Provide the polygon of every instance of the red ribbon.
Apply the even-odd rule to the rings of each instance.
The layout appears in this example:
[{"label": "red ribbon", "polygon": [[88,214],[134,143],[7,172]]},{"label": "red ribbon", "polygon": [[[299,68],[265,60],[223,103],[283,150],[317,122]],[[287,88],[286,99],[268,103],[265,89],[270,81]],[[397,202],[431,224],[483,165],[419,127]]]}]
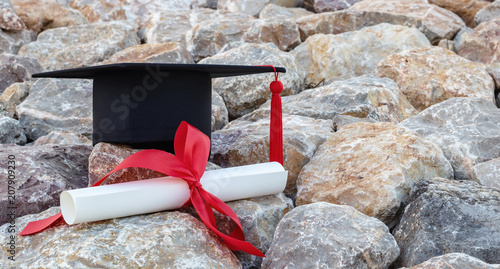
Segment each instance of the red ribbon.
[{"label": "red ribbon", "polygon": [[[128,157],[109,173],[92,186],[98,186],[111,174],[124,168],[135,167],[145,168],[160,172],[167,175],[184,179],[188,183],[190,190],[190,197],[188,202],[191,202],[203,223],[211,230],[221,238],[226,246],[232,250],[237,251],[241,250],[253,255],[264,257],[264,254],[256,248],[250,243],[245,240],[243,230],[240,222],[237,216],[231,208],[218,198],[205,190],[201,185],[200,180],[205,171],[210,150],[210,140],[206,135],[186,122],[182,122],[177,130],[174,141],[174,145],[175,155],[163,151],[151,149],[138,152]],[[40,232],[56,222],[62,219],[62,212],[49,218],[28,223],[28,224],[19,235],[28,235]],[[217,228],[217,226],[212,208],[229,217],[236,223],[236,227],[230,235],[223,234]]]}]

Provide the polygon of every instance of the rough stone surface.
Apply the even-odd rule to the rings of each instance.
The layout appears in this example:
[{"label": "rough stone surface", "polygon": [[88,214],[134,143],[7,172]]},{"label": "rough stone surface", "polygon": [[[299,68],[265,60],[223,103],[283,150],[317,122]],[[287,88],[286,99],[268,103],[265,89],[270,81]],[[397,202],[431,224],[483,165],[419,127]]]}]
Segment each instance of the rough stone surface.
[{"label": "rough stone surface", "polygon": [[434,4],[450,11],[456,14],[464,21],[466,25],[470,27],[474,27],[474,20],[476,13],[491,3],[484,0],[428,0],[430,4]]},{"label": "rough stone surface", "polygon": [[[53,206],[59,205],[59,196],[61,192],[65,190],[85,187],[87,184],[87,160],[91,150],[91,146],[77,145],[63,145],[29,146],[5,145],[0,145],[0,154],[7,160],[7,156],[12,155],[15,157],[15,178],[12,185],[6,180],[0,181],[0,187],[6,191],[10,185],[15,188],[15,195],[16,217],[18,217],[39,212]],[[7,206],[9,203],[8,192],[4,191],[0,195],[1,204],[4,205],[1,209],[0,223],[6,223],[9,219]],[[3,175],[7,175],[9,170],[7,161],[0,163],[0,171]],[[17,227],[20,227],[21,221],[17,218],[16,223]],[[5,254],[1,257],[5,260]],[[17,234],[21,230],[17,230]]]},{"label": "rough stone surface", "polygon": [[[287,72],[278,76],[282,82],[284,86],[282,96],[299,93],[303,88],[303,75],[293,56],[288,53],[281,51],[274,46],[262,44],[244,44],[240,46],[203,60],[198,63],[203,64],[223,64],[246,65],[271,65],[285,67]],[[269,84],[274,78],[274,74],[270,73],[264,74],[257,74],[249,76],[239,76],[213,79],[212,83],[213,89],[221,95],[225,102],[228,110],[230,119],[239,117],[253,111],[261,105],[271,97],[271,93],[269,89]]]},{"label": "rough stone surface", "polygon": [[456,179],[473,179],[472,167],[476,164],[500,157],[500,110],[492,103],[483,99],[461,97],[457,97],[445,101],[428,108],[416,116],[410,118],[400,123],[401,126],[413,130],[424,138],[438,144],[442,149],[446,157],[450,162],[454,169],[454,175]]},{"label": "rough stone surface", "polygon": [[299,176],[297,184],[298,190],[296,204],[300,205],[318,202],[327,202],[352,206],[364,214],[377,218],[392,228],[396,223],[396,215],[403,203],[407,201],[410,191],[415,183],[436,176],[451,178],[453,174],[452,167],[439,147],[412,132],[391,123],[358,123],[345,126],[339,131],[329,137],[319,148],[309,163],[305,165]]},{"label": "rough stone surface", "polygon": [[457,54],[470,60],[485,63],[496,63],[500,62],[500,31],[497,30],[500,28],[500,18],[498,18],[493,20],[487,21],[479,25],[471,31],[463,34],[463,40],[457,48]]},{"label": "rough stone surface", "polygon": [[45,70],[48,71],[80,67],[85,66],[91,66],[108,58],[117,52],[131,46],[139,44],[139,39],[136,33],[136,26],[126,21],[118,21],[120,22],[99,23],[57,28],[44,31],[38,35],[37,41],[23,46],[19,51],[19,55],[33,57],[38,59]]},{"label": "rough stone surface", "polygon": [[277,227],[273,242],[262,264],[262,269],[281,268],[386,268],[398,257],[399,249],[394,239],[385,225],[376,219],[362,214],[351,207],[324,203],[316,203],[297,207],[284,217]]},{"label": "rough stone surface", "polygon": [[18,31],[23,30],[25,29],[25,25],[21,18],[18,16],[15,10],[9,0],[0,0],[0,29],[2,29],[10,31]]},{"label": "rough stone surface", "polygon": [[27,30],[19,31],[11,31],[7,32],[0,29],[0,53],[4,53],[17,54],[19,50],[22,46],[35,40],[36,36],[35,32]]},{"label": "rough stone surface", "polygon": [[16,108],[29,94],[29,88],[31,85],[31,83],[14,83],[3,91],[3,92],[0,96],[0,105],[7,113],[9,117],[13,118],[18,119]]},{"label": "rough stone surface", "polygon": [[27,139],[23,129],[19,121],[7,116],[0,115],[0,144],[18,144],[22,145],[26,143]]},{"label": "rough stone surface", "polygon": [[304,0],[303,3],[303,7],[307,9],[316,13],[318,13],[334,11],[346,9],[350,7],[354,4],[363,0]]},{"label": "rough stone surface", "polygon": [[[16,241],[16,248],[19,254],[15,262],[8,261],[6,255],[2,255],[2,264],[9,264],[17,268],[79,268],[96,267],[121,268],[240,268],[240,263],[234,255],[205,225],[189,214],[173,211],[88,223],[73,225],[61,225],[46,230],[42,233],[30,236],[17,236]],[[48,217],[59,212],[59,208],[52,208],[39,214],[32,215],[17,219],[16,225],[23,228],[28,222]],[[2,244],[7,245],[6,239],[12,234],[7,233],[7,224],[1,227],[2,235]]]},{"label": "rough stone surface", "polygon": [[[230,167],[261,163],[269,161],[269,118],[255,121],[236,120],[227,125],[224,129],[217,131],[212,134],[212,140],[211,161],[222,167]],[[296,181],[300,171],[305,164],[307,164],[320,144],[322,144],[333,131],[331,121],[327,120],[322,120],[293,115],[283,115],[284,166],[288,173],[288,179],[287,186],[284,192],[287,196],[294,197],[296,192]]]},{"label": "rough stone surface", "polygon": [[34,141],[33,145],[38,146],[50,144],[61,145],[69,144],[72,145],[78,144],[92,146],[92,141],[86,137],[80,134],[74,132],[68,131],[53,131],[46,135],[41,137]]},{"label": "rough stone surface", "polygon": [[90,105],[92,102],[92,84],[91,80],[61,79],[39,79],[31,86],[29,95],[17,108],[17,112],[21,123],[26,132],[29,139],[35,140],[42,136],[46,135],[52,131],[72,131],[83,135],[90,138],[92,133],[92,108]]},{"label": "rough stone surface", "polygon": [[307,75],[305,81],[306,85],[313,86],[318,84],[325,79],[329,83],[333,80],[340,80],[372,73],[375,69],[377,63],[385,57],[389,55],[413,48],[429,46],[430,44],[426,37],[417,29],[408,27],[383,23],[373,26],[364,28],[358,31],[354,31],[336,35],[330,34],[318,34],[310,37],[303,43],[294,49],[291,53],[296,59],[299,66],[304,69]]},{"label": "rough stone surface", "polygon": [[434,257],[418,265],[412,267],[411,269],[461,269],[465,268],[474,269],[500,269],[500,264],[494,265],[485,263],[479,259],[473,257],[466,254],[460,253],[451,253],[445,255]]},{"label": "rough stone surface", "polygon": [[11,0],[12,3],[19,16],[24,22],[27,28],[36,32],[40,32],[48,29],[66,26],[88,24],[87,20],[80,12],[69,7],[63,1],[51,0]]},{"label": "rough stone surface", "polygon": [[474,180],[488,187],[500,189],[500,158],[498,158],[482,163],[477,164],[473,168]]},{"label": "rough stone surface", "polygon": [[217,9],[222,9],[227,10],[231,12],[240,12],[248,14],[257,17],[260,12],[266,5],[270,3],[286,7],[295,7],[300,5],[302,1],[300,0],[218,0]]},{"label": "rough stone surface", "polygon": [[[418,113],[406,99],[397,86],[392,80],[371,75],[366,75],[332,83],[325,86],[306,90],[296,95],[288,96],[282,98],[282,107],[283,113],[288,114],[304,116],[319,119],[333,119],[340,115],[354,117],[358,119],[363,119],[370,120],[374,122],[391,122],[398,123]],[[268,101],[257,110],[242,117],[242,119],[249,120],[261,119],[269,117],[270,101]]]},{"label": "rough stone surface", "polygon": [[23,82],[31,79],[31,75],[42,71],[42,68],[40,64],[36,59],[28,57],[22,57],[10,54],[4,54],[0,54],[0,94],[8,87],[14,83],[19,82]]},{"label": "rough stone surface", "polygon": [[483,22],[495,19],[500,17],[500,1],[496,0],[498,1],[495,1],[489,5],[488,5],[476,13],[476,14],[474,18],[474,22],[475,26],[476,26]]},{"label": "rough stone surface", "polygon": [[259,18],[262,19],[297,19],[301,17],[311,15],[315,13],[305,10],[307,9],[301,8],[290,8],[277,5],[273,4],[268,4],[263,8],[259,14]]},{"label": "rough stone surface", "polygon": [[167,63],[190,64],[194,64],[192,57],[186,49],[184,45],[174,42],[168,42],[170,43],[152,44],[145,44],[132,46],[118,52],[103,62],[103,64],[120,63]]},{"label": "rough stone surface", "polygon": [[228,124],[228,117],[229,119],[228,111],[225,104],[223,99],[216,91],[212,90],[212,101],[211,112],[212,110],[211,119],[211,128],[212,132],[221,129],[227,124]]},{"label": "rough stone surface", "polygon": [[344,127],[350,124],[363,122],[370,123],[374,123],[378,122],[374,120],[369,118],[361,118],[355,117],[348,115],[336,115],[333,119],[333,127],[335,131],[338,131]]},{"label": "rough stone surface", "polygon": [[262,19],[254,22],[252,26],[247,29],[243,36],[244,41],[252,43],[274,43],[280,50],[289,51],[301,43],[300,34],[296,22],[291,19]]},{"label": "rough stone surface", "polygon": [[405,266],[410,267],[421,263],[433,257],[455,252],[464,253],[488,263],[500,264],[500,201],[500,190],[486,187],[471,181],[456,181],[439,178],[435,178],[431,180],[419,183],[411,194],[411,202],[406,208],[400,222],[393,232],[395,238],[401,250],[401,253],[395,265],[400,267]]},{"label": "rough stone surface", "polygon": [[495,103],[495,98],[494,94],[495,88],[494,81],[483,66],[475,63],[459,56],[451,51],[437,47],[427,47],[423,48],[418,48],[396,54],[390,55],[379,62],[376,70],[376,74],[381,77],[387,77],[395,81],[408,100],[417,110],[421,111],[430,106],[454,97],[477,97]]}]

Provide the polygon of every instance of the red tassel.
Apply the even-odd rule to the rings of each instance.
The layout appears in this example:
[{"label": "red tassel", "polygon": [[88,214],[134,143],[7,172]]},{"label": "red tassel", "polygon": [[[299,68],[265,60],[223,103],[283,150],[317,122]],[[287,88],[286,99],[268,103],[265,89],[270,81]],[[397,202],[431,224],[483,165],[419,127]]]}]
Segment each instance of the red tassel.
[{"label": "red tassel", "polygon": [[270,140],[269,144],[270,150],[269,157],[271,162],[274,161],[278,162],[283,166],[283,139],[282,116],[282,104],[280,95],[283,89],[283,85],[278,79],[278,74],[275,69],[275,81],[271,82],[270,87],[272,94],[271,104],[270,121]]}]

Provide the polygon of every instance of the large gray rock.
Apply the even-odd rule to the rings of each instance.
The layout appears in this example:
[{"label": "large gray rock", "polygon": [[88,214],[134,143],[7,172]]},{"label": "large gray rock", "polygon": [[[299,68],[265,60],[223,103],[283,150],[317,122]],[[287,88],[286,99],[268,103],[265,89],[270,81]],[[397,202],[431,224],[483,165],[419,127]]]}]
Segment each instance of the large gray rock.
[{"label": "large gray rock", "polygon": [[463,253],[451,253],[445,255],[434,257],[418,265],[412,267],[411,269],[461,269],[465,268],[476,269],[500,269],[500,264],[492,265],[494,264],[488,264],[478,259]]},{"label": "large gray rock", "polygon": [[297,182],[298,191],[296,201],[297,206],[317,202],[326,202],[351,206],[365,214],[378,219],[385,223],[388,227],[394,227],[397,222],[396,216],[401,207],[408,200],[409,194],[416,182],[437,176],[449,178],[453,176],[452,167],[438,146],[420,137],[416,134],[392,123],[358,123],[345,126],[327,139],[319,148],[309,163],[302,169]]},{"label": "large gray rock", "polygon": [[377,63],[385,57],[389,55],[413,48],[429,46],[430,44],[426,37],[419,31],[414,28],[410,28],[403,26],[383,23],[373,26],[364,28],[358,31],[348,32],[336,35],[330,34],[317,34],[308,38],[305,42],[296,47],[291,53],[297,60],[299,66],[305,70],[307,76],[305,81],[306,85],[313,86],[317,85],[325,79],[327,83],[336,80],[340,80],[372,73],[375,69]]},{"label": "large gray rock", "polygon": [[393,232],[395,238],[401,250],[401,253],[395,265],[410,267],[421,263],[431,258],[453,252],[458,252],[467,254],[488,263],[500,263],[500,209],[500,190],[486,187],[471,181],[456,181],[439,178],[435,178],[431,180],[419,183],[411,193],[410,204],[406,207],[400,222]]},{"label": "large gray rock", "polygon": [[500,158],[498,158],[482,163],[480,163],[474,166],[473,169],[474,180],[488,187],[500,189]]},{"label": "large gray rock", "polygon": [[[240,263],[233,253],[202,223],[189,214],[175,211],[157,213],[82,224],[57,226],[46,230],[38,234],[29,236],[18,236],[14,239],[16,247],[15,261],[7,260],[8,255],[2,255],[0,263],[17,268],[162,268],[223,268],[232,269],[241,267]],[[52,208],[39,214],[31,215],[16,219],[17,230],[24,228],[28,222],[43,219],[59,212],[59,208]],[[1,243],[5,246],[14,234],[7,232],[8,223],[1,227],[2,235]]]},{"label": "large gray rock", "polygon": [[[303,74],[295,61],[295,58],[288,53],[281,51],[272,45],[258,44],[245,44],[203,60],[198,63],[203,64],[223,64],[246,65],[273,65],[277,67],[285,67],[288,72],[278,75],[284,86],[282,96],[296,94],[303,90]],[[226,104],[230,118],[236,118],[251,112],[271,98],[271,93],[269,89],[269,84],[274,78],[274,73],[267,73],[265,74],[257,74],[249,76],[241,76],[221,78],[214,79],[212,83],[213,89],[221,95]]]},{"label": "large gray rock", "polygon": [[91,139],[92,131],[92,83],[90,80],[60,79],[39,79],[31,87],[29,96],[17,107],[17,112],[21,123],[26,132],[29,139],[34,140],[53,131],[72,131],[83,135]]},{"label": "large gray rock", "polygon": [[243,36],[244,41],[252,43],[274,43],[280,50],[289,51],[301,43],[300,34],[296,22],[291,19],[261,19],[255,21],[246,31]]},{"label": "large gray rock", "polygon": [[492,3],[491,4],[486,6],[475,14],[474,21],[475,27],[483,22],[495,19],[500,17],[500,1],[497,0]]},{"label": "large gray rock", "polygon": [[302,1],[300,0],[218,0],[217,9],[222,9],[227,10],[231,12],[240,12],[248,14],[257,17],[261,10],[268,4],[274,4],[286,7],[295,7],[300,5]]},{"label": "large gray rock", "polygon": [[341,10],[346,9],[350,7],[354,4],[363,0],[304,0],[302,6],[307,9],[316,13],[320,13],[325,12]]},{"label": "large gray rock", "polygon": [[74,132],[68,131],[53,131],[48,134],[44,136],[38,138],[33,144],[35,146],[48,145],[46,144],[55,145],[85,145],[92,146],[92,140],[80,134]]},{"label": "large gray rock", "polygon": [[457,97],[445,101],[428,108],[416,116],[410,118],[400,123],[400,125],[416,132],[424,138],[437,144],[441,147],[446,157],[450,162],[454,169],[454,174],[456,179],[473,179],[472,167],[476,164],[500,157],[500,110],[492,102],[476,98]]},{"label": "large gray rock", "polygon": [[7,116],[0,115],[0,144],[17,144],[22,145],[27,142],[26,136],[22,127],[19,121]]},{"label": "large gray rock", "polygon": [[500,62],[500,31],[498,31],[500,24],[500,17],[492,20],[482,23],[471,31],[463,34],[462,40],[457,47],[457,54],[470,60],[485,63],[496,63]]},{"label": "large gray rock", "polygon": [[273,242],[262,264],[263,269],[282,268],[383,268],[387,268],[398,257],[399,249],[394,239],[389,232],[388,228],[380,221],[362,214],[349,206],[343,206],[326,203],[316,203],[304,206],[299,206],[286,215],[279,224],[275,234]]},{"label": "large gray rock", "polygon": [[0,94],[8,87],[12,84],[18,82],[23,82],[31,79],[31,75],[42,71],[42,68],[40,64],[37,59],[32,58],[28,57],[23,57],[5,53],[0,55]]},{"label": "large gray rock", "polygon": [[259,14],[259,18],[262,19],[297,19],[304,16],[312,15],[315,14],[311,12],[306,10],[307,9],[297,7],[297,8],[290,8],[277,5],[273,4],[268,4],[263,8]]},{"label": "large gray rock", "polygon": [[19,50],[22,46],[35,40],[36,36],[35,32],[27,30],[7,32],[0,29],[0,53],[4,53],[17,54]]},{"label": "large gray rock", "polygon": [[[259,120],[249,121],[238,119],[233,121],[221,130],[217,131],[212,134],[212,140],[211,161],[223,167],[230,167],[267,162],[269,162],[269,118]],[[288,173],[288,179],[286,188],[284,192],[290,197],[294,197],[296,192],[296,181],[302,167],[309,162],[319,145],[321,145],[333,131],[331,121],[327,120],[323,120],[293,115],[283,115],[284,166]]]},{"label": "large gray rock", "polygon": [[99,23],[57,28],[44,31],[38,35],[37,41],[23,46],[19,51],[19,55],[37,58],[46,71],[65,69],[86,66],[91,66],[108,58],[117,52],[131,46],[139,44],[139,39],[136,33],[136,25],[125,21],[117,21],[119,22]]},{"label": "large gray rock", "polygon": [[102,64],[123,63],[164,63],[187,64],[194,64],[194,61],[184,45],[176,42],[167,42],[169,43],[153,44],[145,44],[132,46],[118,52],[106,60],[102,62]]},{"label": "large gray rock", "polygon": [[0,29],[2,29],[10,31],[18,31],[23,30],[25,29],[25,25],[21,18],[18,16],[15,10],[9,0],[0,0]]},{"label": "large gray rock", "polygon": [[[14,171],[14,177],[11,182],[6,180],[0,181],[0,187],[4,190],[13,188],[15,191],[15,216],[18,217],[29,214],[38,213],[48,208],[59,204],[59,196],[61,192],[65,190],[85,187],[87,184],[87,160],[91,150],[91,146],[77,145],[68,145],[60,146],[56,145],[34,146],[0,145],[0,154],[5,157],[5,161],[0,164],[0,172],[4,175],[9,175],[8,170]],[[0,200],[3,206],[0,210],[0,223],[5,223],[9,221],[8,214],[10,210],[7,206],[12,199],[8,197],[8,192],[5,191],[0,194]],[[15,170],[7,163],[8,156],[13,156],[12,159],[15,163]],[[17,230],[16,234],[21,231]]]}]

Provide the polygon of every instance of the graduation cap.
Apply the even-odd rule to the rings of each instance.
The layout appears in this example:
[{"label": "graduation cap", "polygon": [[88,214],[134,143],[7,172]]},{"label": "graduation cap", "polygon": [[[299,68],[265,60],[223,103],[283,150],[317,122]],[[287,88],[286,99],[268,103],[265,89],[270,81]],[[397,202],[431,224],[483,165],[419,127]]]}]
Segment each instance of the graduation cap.
[{"label": "graduation cap", "polygon": [[210,137],[211,133],[211,79],[221,77],[236,76],[270,72],[286,72],[285,68],[268,66],[215,65],[201,64],[163,64],[141,63],[121,63],[114,64],[72,69],[34,74],[33,77],[68,78],[93,79],[93,144],[104,142],[127,144],[135,148],[149,149],[153,148],[173,152],[173,143],[176,130],[182,121],[186,121]]}]

